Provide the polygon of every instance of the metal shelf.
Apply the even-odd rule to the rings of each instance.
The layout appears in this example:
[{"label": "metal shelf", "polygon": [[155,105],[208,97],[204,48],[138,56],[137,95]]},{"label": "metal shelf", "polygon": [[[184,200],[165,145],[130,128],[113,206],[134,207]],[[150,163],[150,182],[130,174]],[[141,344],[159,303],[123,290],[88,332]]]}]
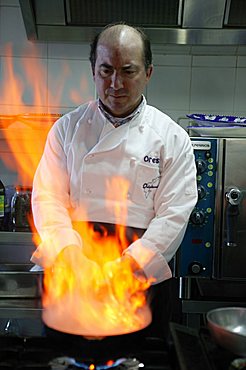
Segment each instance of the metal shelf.
[{"label": "metal shelf", "polygon": [[3,244],[8,244],[21,245],[26,244],[35,246],[34,245],[33,238],[34,238],[36,234],[29,232],[7,232],[3,231],[1,232],[0,233],[0,247],[2,243]]},{"label": "metal shelf", "polygon": [[14,263],[25,264],[30,263],[30,259],[32,255],[36,248],[35,244],[33,240],[36,235],[30,232],[6,232],[2,231],[4,232],[0,232],[0,264],[10,263]]},{"label": "metal shelf", "polygon": [[36,318],[41,319],[42,311],[42,304],[41,299],[23,299],[17,298],[19,299],[0,299],[0,318],[12,319],[13,318],[19,319],[26,318]]}]

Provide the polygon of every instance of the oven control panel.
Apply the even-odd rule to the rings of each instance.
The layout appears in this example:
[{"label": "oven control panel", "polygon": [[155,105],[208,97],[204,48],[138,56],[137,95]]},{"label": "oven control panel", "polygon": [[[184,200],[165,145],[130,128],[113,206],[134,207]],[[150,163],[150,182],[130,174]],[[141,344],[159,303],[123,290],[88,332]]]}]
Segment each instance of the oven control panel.
[{"label": "oven control panel", "polygon": [[191,214],[185,235],[177,254],[176,259],[176,270],[175,274],[180,277],[191,276],[202,276],[206,277],[212,275],[213,252],[214,228],[215,199],[216,179],[217,147],[217,139],[205,138],[196,138],[192,137],[191,139],[194,150],[197,172],[198,201]]}]

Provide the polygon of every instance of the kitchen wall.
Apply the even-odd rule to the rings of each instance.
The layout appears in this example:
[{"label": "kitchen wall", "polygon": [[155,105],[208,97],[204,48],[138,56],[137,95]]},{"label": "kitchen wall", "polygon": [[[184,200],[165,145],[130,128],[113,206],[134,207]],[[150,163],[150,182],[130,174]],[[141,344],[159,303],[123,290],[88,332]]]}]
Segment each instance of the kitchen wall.
[{"label": "kitchen wall", "polygon": [[[69,44],[41,43],[35,44],[27,40],[18,0],[0,0],[0,114],[20,113],[20,102],[16,102],[10,92],[7,96],[2,97],[3,87],[10,83],[6,79],[7,66],[11,54],[9,44],[12,49],[12,57],[14,73],[18,76],[24,86],[21,96],[23,102],[26,106],[25,110],[29,112],[37,111],[36,106],[40,107],[39,112],[63,113],[95,96],[95,91],[88,60],[89,44]],[[157,45],[153,44],[154,68],[153,78],[147,88],[146,95],[149,103],[168,113],[183,126],[187,125],[187,121],[178,119],[189,113],[218,113],[246,116],[246,46],[198,46],[176,45]],[[37,103],[34,97],[33,83],[28,82],[24,64],[31,62],[34,66],[38,64],[42,83],[47,87]],[[38,72],[33,77],[32,82],[39,81]]]}]

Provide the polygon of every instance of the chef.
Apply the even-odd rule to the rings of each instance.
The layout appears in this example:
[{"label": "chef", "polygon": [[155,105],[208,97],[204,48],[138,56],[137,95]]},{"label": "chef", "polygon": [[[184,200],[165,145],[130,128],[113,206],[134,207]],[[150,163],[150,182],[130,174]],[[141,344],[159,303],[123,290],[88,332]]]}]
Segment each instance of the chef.
[{"label": "chef", "polygon": [[[124,250],[118,264],[127,259],[131,264],[133,272],[153,281],[153,284],[159,284],[171,278],[172,274],[169,263],[176,252],[183,238],[191,212],[197,201],[196,172],[192,146],[187,133],[167,115],[147,103],[143,93],[151,77],[153,69],[150,42],[141,30],[122,23],[106,26],[96,37],[91,45],[90,61],[98,99],[82,105],[61,117],[50,130],[44,152],[34,178],[32,197],[32,203],[35,225],[42,241],[32,257],[32,262],[44,268],[51,266],[59,256],[65,257],[72,268],[78,254],[83,250],[83,238],[76,227],[79,223],[88,221],[92,223],[100,230],[106,227],[110,234],[116,224],[125,224],[129,245]],[[127,213],[124,219],[115,213],[115,206],[122,203],[122,195],[117,190],[117,182],[112,181],[115,177],[126,180],[128,187],[126,195]],[[138,238],[133,240],[132,234],[137,234]],[[111,194],[110,199],[106,199],[105,194]],[[142,257],[148,255],[147,260]]]}]

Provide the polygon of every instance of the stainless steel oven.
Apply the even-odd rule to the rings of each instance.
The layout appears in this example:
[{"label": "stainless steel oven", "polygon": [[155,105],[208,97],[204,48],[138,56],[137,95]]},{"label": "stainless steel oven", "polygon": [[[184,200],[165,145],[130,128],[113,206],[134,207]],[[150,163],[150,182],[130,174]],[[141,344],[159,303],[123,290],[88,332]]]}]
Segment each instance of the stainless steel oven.
[{"label": "stainless steel oven", "polygon": [[175,258],[175,275],[180,281],[180,297],[182,301],[182,308],[187,317],[187,325],[196,326],[200,324],[201,315],[210,309],[223,306],[246,305],[246,274],[245,270],[246,258],[246,138],[227,138],[191,137],[197,168],[198,201],[191,215],[184,239]]},{"label": "stainless steel oven", "polygon": [[197,173],[198,201],[191,215],[186,233],[177,256],[176,267],[176,274],[181,277],[190,276],[211,277],[221,279],[238,279],[246,280],[245,264],[246,258],[246,138],[221,138],[191,137],[196,161]]}]

